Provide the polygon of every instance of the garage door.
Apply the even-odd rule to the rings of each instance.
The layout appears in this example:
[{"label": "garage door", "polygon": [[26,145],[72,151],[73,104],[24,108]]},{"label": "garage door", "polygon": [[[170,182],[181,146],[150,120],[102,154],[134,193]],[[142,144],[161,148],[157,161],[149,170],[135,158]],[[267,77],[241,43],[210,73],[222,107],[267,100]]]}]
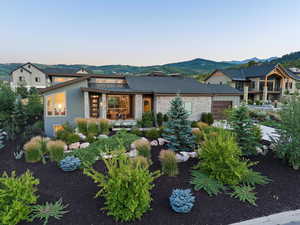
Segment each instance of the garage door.
[{"label": "garage door", "polygon": [[225,110],[232,107],[232,101],[213,101],[212,104],[212,111],[214,118],[214,119],[218,120],[223,119],[225,118],[224,111]]}]

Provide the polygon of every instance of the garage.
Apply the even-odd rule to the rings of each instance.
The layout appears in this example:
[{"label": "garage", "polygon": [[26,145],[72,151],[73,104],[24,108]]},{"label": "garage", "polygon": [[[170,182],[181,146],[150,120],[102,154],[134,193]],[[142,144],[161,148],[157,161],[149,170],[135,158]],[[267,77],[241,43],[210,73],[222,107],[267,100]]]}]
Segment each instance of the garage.
[{"label": "garage", "polygon": [[223,119],[225,118],[224,111],[225,110],[232,107],[232,101],[212,101],[212,112],[214,119],[218,120]]}]

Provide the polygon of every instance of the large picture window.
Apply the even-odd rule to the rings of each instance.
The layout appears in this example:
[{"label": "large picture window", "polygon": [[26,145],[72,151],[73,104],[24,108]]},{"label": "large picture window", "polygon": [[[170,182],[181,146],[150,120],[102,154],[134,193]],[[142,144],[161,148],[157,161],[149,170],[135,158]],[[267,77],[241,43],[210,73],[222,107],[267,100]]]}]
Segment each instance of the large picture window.
[{"label": "large picture window", "polygon": [[184,107],[185,109],[188,113],[190,116],[192,113],[192,102],[184,102]]},{"label": "large picture window", "polygon": [[127,95],[108,95],[107,98],[107,118],[110,119],[114,120],[123,119],[128,119],[132,117],[132,112],[131,105],[132,100],[131,96]]},{"label": "large picture window", "polygon": [[66,114],[66,97],[65,92],[60,92],[62,93],[58,93],[50,95],[46,97],[47,107],[47,116],[65,116]]}]

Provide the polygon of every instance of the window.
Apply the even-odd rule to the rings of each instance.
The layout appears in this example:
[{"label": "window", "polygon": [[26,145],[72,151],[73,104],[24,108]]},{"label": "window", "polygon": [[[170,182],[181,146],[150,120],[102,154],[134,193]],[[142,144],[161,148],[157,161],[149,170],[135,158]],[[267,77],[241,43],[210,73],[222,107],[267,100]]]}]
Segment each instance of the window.
[{"label": "window", "polygon": [[21,69],[20,72],[23,72],[23,69]]},{"label": "window", "polygon": [[29,70],[31,67],[31,65],[28,65]]},{"label": "window", "polygon": [[243,90],[244,86],[244,85],[243,81],[236,81],[235,85],[236,89]]},{"label": "window", "polygon": [[189,113],[190,116],[192,113],[192,102],[184,102],[184,106],[185,110]]},{"label": "window", "polygon": [[55,135],[56,135],[57,132],[64,129],[62,125],[53,125],[54,136]]},{"label": "window", "polygon": [[255,89],[255,86],[256,82],[255,81],[251,81],[250,86],[251,89]]},{"label": "window", "polygon": [[107,118],[110,119],[114,120],[117,119],[125,119],[132,118],[132,101],[133,103],[131,96],[127,95],[108,95],[107,98]]},{"label": "window", "polygon": [[19,81],[24,81],[26,79],[22,76],[20,76],[19,79]]},{"label": "window", "polygon": [[62,93],[57,93],[46,97],[47,105],[47,116],[65,116],[66,114],[66,97],[65,92],[60,92]]},{"label": "window", "polygon": [[70,78],[56,77],[55,79],[54,77],[54,82],[58,83],[63,82],[69,81],[74,79],[76,78]]},{"label": "window", "polygon": [[293,85],[291,81],[289,84],[290,87],[289,87],[291,90]]},{"label": "window", "polygon": [[224,84],[222,83],[224,82],[220,81],[220,85]]},{"label": "window", "polygon": [[40,77],[35,77],[35,82],[39,83],[40,81]]}]

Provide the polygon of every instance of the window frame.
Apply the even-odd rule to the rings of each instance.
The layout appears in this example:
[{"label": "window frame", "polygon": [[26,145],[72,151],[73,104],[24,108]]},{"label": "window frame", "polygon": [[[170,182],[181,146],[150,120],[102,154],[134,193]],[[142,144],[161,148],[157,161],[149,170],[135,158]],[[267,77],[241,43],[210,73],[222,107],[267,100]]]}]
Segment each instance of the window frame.
[{"label": "window frame", "polygon": [[[67,117],[68,112],[67,107],[67,96],[66,91],[62,91],[64,92],[59,92],[47,95],[45,95],[45,101],[44,99],[45,103],[45,117]],[[48,115],[48,105],[47,98],[50,96],[52,96],[56,94],[60,94],[58,93],[64,93],[65,103],[65,115]]]},{"label": "window frame", "polygon": [[41,83],[41,81],[40,77],[35,77],[35,82],[37,83]]}]

